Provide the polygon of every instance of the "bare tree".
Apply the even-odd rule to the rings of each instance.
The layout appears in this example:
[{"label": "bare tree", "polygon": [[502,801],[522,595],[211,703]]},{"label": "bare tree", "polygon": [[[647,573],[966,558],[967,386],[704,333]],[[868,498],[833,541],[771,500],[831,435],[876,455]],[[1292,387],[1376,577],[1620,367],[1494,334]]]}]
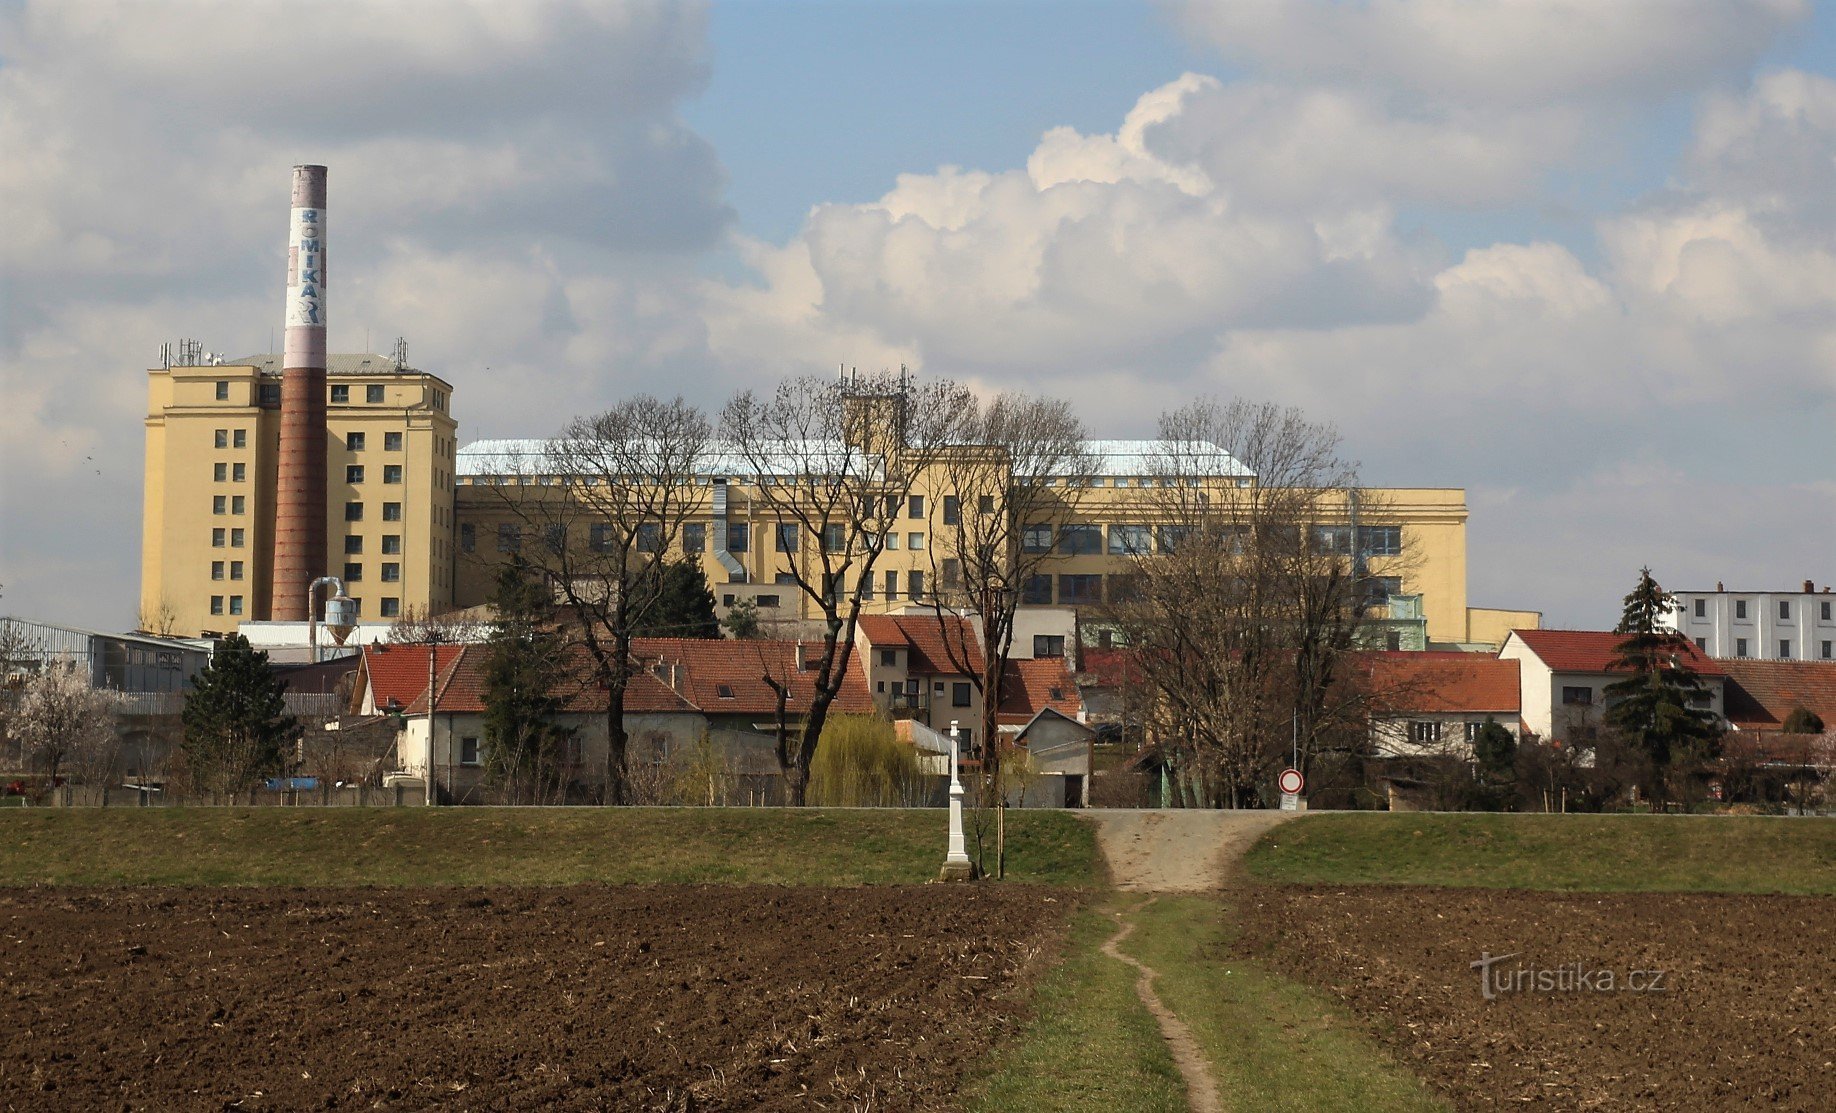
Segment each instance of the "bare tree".
[{"label": "bare tree", "polygon": [[87,779],[107,776],[113,769],[120,747],[115,728],[115,715],[120,699],[114,693],[94,688],[75,662],[57,662],[30,679],[25,686],[12,723],[31,758],[53,782],[67,769]]},{"label": "bare tree", "polygon": [[407,645],[467,644],[483,642],[492,628],[489,620],[480,618],[474,610],[463,610],[434,614],[431,609],[411,606],[405,608],[389,628],[385,639],[390,644]]},{"label": "bare tree", "polygon": [[[982,701],[981,744],[983,784],[977,807],[979,849],[981,808],[993,800],[996,820],[995,876],[1004,876],[1005,793],[997,718],[1007,666],[1011,658],[1015,615],[1021,601],[1041,597],[1041,582],[1050,585],[1048,568],[1059,558],[1081,550],[1090,525],[1081,520],[1081,511],[1100,461],[1092,450],[1083,423],[1063,400],[1006,392],[985,402],[972,401],[956,410],[953,428],[954,447],[939,457],[930,479],[941,522],[929,549],[936,589],[931,601],[952,666],[970,678]],[[959,615],[979,618],[981,646],[972,645],[973,625],[949,620]]]},{"label": "bare tree", "polygon": [[957,414],[972,401],[968,392],[945,379],[917,386],[902,373],[834,379],[802,377],[784,381],[769,397],[741,391],[724,408],[721,423],[723,441],[751,475],[756,501],[772,523],[780,575],[788,578],[821,615],[822,649],[806,666],[814,693],[799,724],[779,715],[777,749],[791,805],[805,803],[810,764],[830,708],[847,676],[859,613],[873,590],[873,577],[886,534],[905,511],[915,484],[941,455]]},{"label": "bare tree", "polygon": [[137,627],[141,632],[161,637],[173,636],[177,631],[177,614],[170,602],[162,595],[153,603],[142,608],[137,618]]},{"label": "bare tree", "polygon": [[1288,407],[1202,400],[1163,416],[1153,472],[1154,537],[1140,536],[1133,548],[1133,589],[1110,603],[1108,613],[1138,650],[1137,661],[1160,704],[1157,726],[1183,802],[1193,806],[1240,807],[1260,801],[1260,785],[1294,752],[1304,771],[1312,754],[1333,745],[1362,746],[1365,721],[1360,686],[1343,682],[1347,656],[1371,599],[1369,574],[1370,544],[1367,520],[1381,512],[1357,486],[1355,466],[1340,457],[1338,433]]},{"label": "bare tree", "polygon": [[597,415],[575,419],[542,448],[498,461],[484,490],[496,493],[501,507],[498,550],[522,556],[550,584],[572,639],[584,649],[591,666],[591,680],[607,693],[606,803],[629,804],[625,691],[635,668],[630,645],[648,610],[663,597],[658,586],[668,551],[678,543],[684,521],[701,507],[705,496],[699,482],[713,434],[704,413],[678,398],[666,402],[644,394]]}]

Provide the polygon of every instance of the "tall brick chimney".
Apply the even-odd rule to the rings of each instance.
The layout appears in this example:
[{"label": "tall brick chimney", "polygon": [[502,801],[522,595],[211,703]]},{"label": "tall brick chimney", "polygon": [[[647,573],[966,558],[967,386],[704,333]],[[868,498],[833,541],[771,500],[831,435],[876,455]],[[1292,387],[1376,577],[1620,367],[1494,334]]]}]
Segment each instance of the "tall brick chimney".
[{"label": "tall brick chimney", "polygon": [[279,621],[303,621],[309,618],[307,593],[314,578],[328,574],[326,547],[327,360],[325,294],[325,239],[326,167],[317,165],[294,166],[282,373],[281,406],[271,617]]}]

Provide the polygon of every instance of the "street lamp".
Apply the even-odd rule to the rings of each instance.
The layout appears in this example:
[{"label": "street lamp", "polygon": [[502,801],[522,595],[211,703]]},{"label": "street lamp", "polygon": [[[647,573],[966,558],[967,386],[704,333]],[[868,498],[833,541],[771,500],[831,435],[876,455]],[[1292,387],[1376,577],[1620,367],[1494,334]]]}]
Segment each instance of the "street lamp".
[{"label": "street lamp", "polygon": [[974,878],[974,867],[967,855],[963,822],[963,789],[959,774],[959,727],[956,719],[950,722],[950,771],[948,839],[946,859],[940,872],[940,880],[969,880]]}]

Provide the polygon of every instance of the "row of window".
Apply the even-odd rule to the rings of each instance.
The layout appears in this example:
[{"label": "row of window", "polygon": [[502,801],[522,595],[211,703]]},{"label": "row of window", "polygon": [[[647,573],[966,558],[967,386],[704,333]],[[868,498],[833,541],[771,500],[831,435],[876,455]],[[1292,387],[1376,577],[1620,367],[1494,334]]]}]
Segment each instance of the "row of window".
[{"label": "row of window", "polygon": [[[385,400],[385,386],[378,384],[366,384],[364,388],[364,401],[369,404],[382,404]],[[335,404],[350,404],[350,384],[331,384],[330,389],[330,403]]]},{"label": "row of window", "polygon": [[[344,520],[348,522],[361,521],[365,519],[365,504],[360,501],[350,501],[345,503]],[[381,521],[402,521],[402,504],[398,502],[384,502],[382,506]]]},{"label": "row of window", "polygon": [[[1777,643],[1779,659],[1792,659],[1793,642],[1789,639],[1779,639]],[[1819,658],[1827,660],[1833,659],[1833,650],[1836,650],[1836,643],[1826,639],[1819,642]],[[1751,657],[1748,638],[1736,638],[1734,657],[1745,658]],[[1698,648],[1706,651],[1706,638],[1699,637],[1694,640]]]},{"label": "row of window", "polygon": [[213,481],[218,482],[233,482],[240,483],[246,481],[246,464],[241,462],[230,463],[222,462],[216,462],[213,466]]},{"label": "row of window", "polygon": [[[1777,605],[1777,616],[1780,621],[1790,621],[1792,617],[1792,600],[1778,600]],[[1734,619],[1739,620],[1749,619],[1748,605],[1750,601],[1737,598],[1734,602]],[[1832,620],[1833,606],[1831,601],[1819,601],[1819,621],[1827,622]],[[1694,601],[1694,616],[1698,618],[1706,618],[1706,599],[1697,597]]]},{"label": "row of window", "polygon": [[236,429],[215,429],[213,438],[214,448],[221,449],[233,447],[239,449],[245,448],[247,444],[247,434],[246,429],[238,428]]},{"label": "row of window", "polygon": [[[402,451],[404,442],[404,434],[399,431],[385,431],[383,435],[383,450],[389,452]],[[346,451],[357,452],[366,450],[367,437],[365,432],[353,431],[346,433]]]},{"label": "row of window", "polygon": [[[1408,726],[1409,738],[1412,743],[1427,745],[1437,744],[1443,740],[1445,727],[1455,725],[1432,720],[1410,721]],[[1465,741],[1470,744],[1476,742],[1485,725],[1483,721],[1468,721],[1456,724],[1462,728]]]},{"label": "row of window", "polygon": [[[385,555],[394,555],[402,553],[401,535],[382,535],[381,540],[381,552]],[[363,536],[354,534],[344,537],[344,554],[349,555],[363,555],[365,541]]]},{"label": "row of window", "polygon": [[240,581],[244,579],[245,562],[238,560],[225,562],[219,560],[211,562],[211,579],[220,581],[227,578],[232,581]]},{"label": "row of window", "polygon": [[[343,579],[346,584],[360,582],[364,579],[364,564],[356,562],[350,562],[343,565]],[[380,578],[382,582],[399,582],[401,578],[401,566],[399,562],[383,562],[380,566]]]},{"label": "row of window", "polygon": [[241,548],[245,546],[246,531],[241,526],[227,529],[219,527],[212,530],[212,547],[217,548],[229,547],[236,548]]},{"label": "row of window", "polygon": [[213,515],[220,515],[230,514],[241,515],[246,512],[246,496],[240,495],[228,496],[215,494],[212,498]]},{"label": "row of window", "polygon": [[[403,466],[398,464],[383,465],[382,472],[382,482],[386,484],[399,484],[403,482]],[[360,484],[365,481],[366,471],[364,464],[347,465],[345,481],[349,484]]]},{"label": "row of window", "polygon": [[[1133,556],[1176,552],[1194,533],[1191,526],[1175,525],[1152,526],[1137,524],[1108,526],[1106,551],[1103,526],[1083,523],[1054,526],[1045,523],[1024,528],[1021,546],[1026,553],[1040,554],[1055,551],[1064,555],[1097,555],[1107,551],[1108,555]],[[1404,551],[1400,526],[1369,526],[1356,528],[1361,556],[1397,556]],[[1354,532],[1351,526],[1316,526],[1314,534],[1316,548],[1321,552],[1351,554]],[[1222,544],[1239,556],[1247,550],[1251,533],[1249,526],[1230,528]],[[1297,541],[1299,535],[1290,529],[1289,536]]]}]

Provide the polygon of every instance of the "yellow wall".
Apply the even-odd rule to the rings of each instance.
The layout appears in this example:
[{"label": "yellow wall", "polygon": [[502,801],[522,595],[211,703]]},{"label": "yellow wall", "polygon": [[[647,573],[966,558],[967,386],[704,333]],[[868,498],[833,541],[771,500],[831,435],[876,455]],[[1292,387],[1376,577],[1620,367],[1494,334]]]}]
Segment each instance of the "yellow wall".
[{"label": "yellow wall", "polygon": [[1484,608],[1468,608],[1468,631],[1465,641],[1474,644],[1502,646],[1510,631],[1516,629],[1540,629],[1542,614],[1537,611],[1511,610]]}]

